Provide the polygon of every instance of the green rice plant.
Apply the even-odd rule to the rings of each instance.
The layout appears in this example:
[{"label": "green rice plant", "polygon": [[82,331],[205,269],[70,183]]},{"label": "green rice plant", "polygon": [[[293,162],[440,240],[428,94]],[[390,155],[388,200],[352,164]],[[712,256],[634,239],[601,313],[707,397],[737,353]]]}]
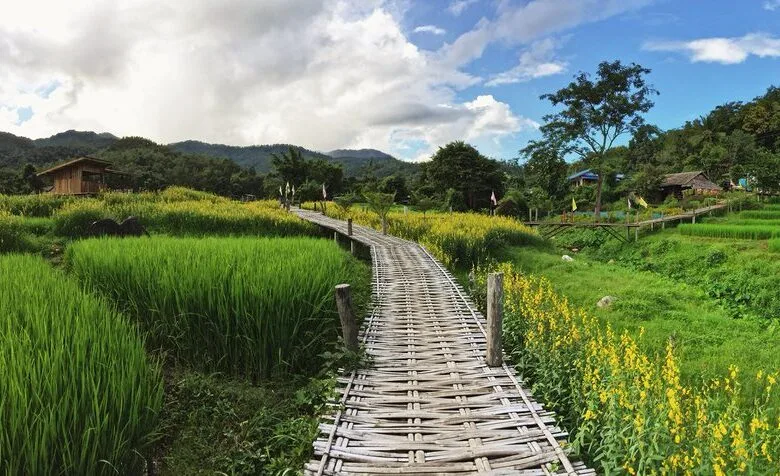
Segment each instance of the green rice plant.
[{"label": "green rice plant", "polygon": [[4,195],[0,194],[0,211],[5,211],[11,214],[32,217],[48,217],[53,215],[55,211],[62,207],[67,202],[74,200],[74,198],[49,194],[21,195]]},{"label": "green rice plant", "polygon": [[133,325],[99,299],[84,292],[64,274],[53,269],[42,259],[31,256],[14,255],[0,257],[0,400],[0,475],[28,475],[80,474],[87,475],[140,474],[143,464],[142,456],[153,440],[163,397],[163,386],[158,366],[147,358],[141,341]]},{"label": "green rice plant", "polygon": [[75,238],[85,236],[91,223],[104,218],[117,218],[103,203],[96,199],[88,198],[83,198],[66,204],[54,214],[54,226],[53,230],[55,234],[71,238]]},{"label": "green rice plant", "polygon": [[716,238],[760,240],[780,237],[780,228],[769,226],[733,225],[709,224],[682,224],[678,226],[679,232],[684,235]]},{"label": "green rice plant", "polygon": [[761,210],[754,210],[744,211],[737,215],[741,218],[751,219],[774,220],[780,220],[780,210],[765,209]]},{"label": "green rice plant", "polygon": [[103,239],[85,240],[69,245],[65,258],[66,268],[88,288],[106,294],[137,320],[146,332],[148,345],[166,350],[178,360],[201,369],[258,379],[263,377],[317,369],[317,355],[325,349],[328,342],[335,341],[339,322],[333,295],[334,285],[352,282],[358,295],[366,295],[369,281],[368,270],[331,241],[308,238],[207,238],[203,239],[154,237],[133,239]]},{"label": "green rice plant", "polygon": [[769,240],[768,245],[768,249],[773,252],[780,253],[780,239],[772,239],[774,240]]}]

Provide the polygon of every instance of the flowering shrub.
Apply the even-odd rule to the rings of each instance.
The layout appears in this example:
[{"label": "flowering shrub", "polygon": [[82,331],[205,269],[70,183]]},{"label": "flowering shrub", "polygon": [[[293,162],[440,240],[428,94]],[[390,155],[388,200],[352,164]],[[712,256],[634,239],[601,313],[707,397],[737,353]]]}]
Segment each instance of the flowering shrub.
[{"label": "flowering shrub", "polygon": [[[650,355],[640,350],[641,334],[636,340],[627,333],[617,334],[608,326],[602,326],[594,316],[572,306],[555,292],[547,280],[522,275],[506,262],[497,267],[504,275],[505,314],[504,321],[504,345],[538,396],[557,411],[572,434],[574,448],[587,456],[592,465],[607,473],[620,472],[631,474],[732,474],[738,472],[761,474],[776,473],[780,456],[780,411],[771,404],[779,374],[760,371],[754,377],[764,389],[763,394],[752,400],[741,389],[738,370],[735,366],[722,378],[693,386],[681,382],[675,346],[670,342],[662,355]],[[479,288],[484,289],[485,273],[478,273]]]}]

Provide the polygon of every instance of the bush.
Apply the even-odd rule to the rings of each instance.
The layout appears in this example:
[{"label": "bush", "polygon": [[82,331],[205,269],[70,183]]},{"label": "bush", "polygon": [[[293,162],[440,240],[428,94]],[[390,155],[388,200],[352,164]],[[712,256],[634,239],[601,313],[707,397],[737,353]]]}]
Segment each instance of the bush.
[{"label": "bush", "polygon": [[318,368],[316,356],[323,351],[328,343],[336,339],[339,321],[332,292],[337,283],[352,282],[358,297],[368,293],[369,276],[366,270],[331,241],[308,238],[267,239],[247,238],[154,238],[98,239],[81,241],[68,246],[65,257],[66,268],[88,288],[109,296],[138,321],[148,335],[148,344],[162,348],[181,361],[200,369],[256,379]]},{"label": "bush", "polygon": [[81,199],[81,200],[70,202],[65,205],[55,213],[53,230],[55,234],[71,238],[76,238],[86,236],[90,225],[95,221],[106,218],[111,218],[118,219],[106,207],[103,203],[95,199]]},{"label": "bush", "polygon": [[74,200],[73,197],[60,196],[49,194],[25,195],[0,195],[0,212],[5,211],[11,214],[29,217],[49,217],[66,203]]},{"label": "bush", "polygon": [[106,475],[139,473],[143,464],[142,456],[152,440],[163,395],[162,379],[157,366],[149,361],[134,327],[100,300],[84,292],[41,259],[30,256],[0,256],[0,365],[0,474],[75,474]]}]

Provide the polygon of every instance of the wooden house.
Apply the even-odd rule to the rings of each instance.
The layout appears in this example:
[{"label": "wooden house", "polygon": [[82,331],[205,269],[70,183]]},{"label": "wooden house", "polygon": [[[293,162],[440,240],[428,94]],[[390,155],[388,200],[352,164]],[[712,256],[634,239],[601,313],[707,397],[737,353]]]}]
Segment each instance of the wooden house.
[{"label": "wooden house", "polygon": [[110,162],[92,157],[80,157],[50,168],[37,174],[40,177],[51,179],[53,183],[50,193],[61,195],[87,195],[94,194],[107,189],[106,178],[109,174],[125,174],[110,169]]},{"label": "wooden house", "polygon": [[[598,182],[599,175],[590,169],[585,169],[567,177],[568,182],[576,187],[579,187],[589,185],[596,185]],[[625,178],[624,174],[619,173],[615,175],[615,180],[619,181]]]},{"label": "wooden house", "polygon": [[710,181],[706,175],[701,171],[692,171],[690,172],[675,173],[665,175],[660,187],[664,196],[673,195],[679,199],[683,197],[683,190],[693,190],[693,193],[701,195],[712,195],[716,194],[722,190],[718,185]]}]

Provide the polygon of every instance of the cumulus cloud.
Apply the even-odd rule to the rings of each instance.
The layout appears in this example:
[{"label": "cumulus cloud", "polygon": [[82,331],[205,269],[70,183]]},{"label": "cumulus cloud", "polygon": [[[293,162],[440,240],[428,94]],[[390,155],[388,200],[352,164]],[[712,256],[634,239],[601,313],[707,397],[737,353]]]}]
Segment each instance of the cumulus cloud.
[{"label": "cumulus cloud", "polygon": [[448,10],[452,15],[458,16],[462,13],[472,5],[478,2],[480,0],[454,0],[449,4]]},{"label": "cumulus cloud", "polygon": [[[418,49],[406,36],[402,27],[404,1],[375,0],[206,0],[173,4],[151,0],[88,0],[77,2],[26,0],[4,9],[0,19],[0,129],[31,137],[43,137],[68,129],[106,131],[121,135],[141,135],[163,143],[191,139],[233,144],[294,143],[320,150],[348,147],[377,147],[410,159],[424,157],[440,145],[455,139],[466,139],[478,144],[492,144],[538,125],[492,95],[467,96],[461,91],[485,81],[463,71],[463,66],[481,55],[487,44],[498,41],[511,45],[523,44],[576,25],[614,15],[646,2],[642,0],[535,0],[519,7],[500,1],[494,20],[481,19],[473,29],[435,53]],[[500,74],[491,81],[505,81],[548,74],[564,64],[551,58],[532,68],[538,58],[527,52],[520,56],[519,70]]]},{"label": "cumulus cloud", "polygon": [[446,33],[445,29],[438,27],[434,25],[425,25],[416,27],[413,31],[416,33],[430,33],[436,35],[443,35]]},{"label": "cumulus cloud", "polygon": [[524,82],[537,78],[561,73],[565,71],[566,67],[566,62],[553,59],[555,51],[559,45],[552,39],[549,38],[532,43],[520,56],[518,65],[511,69],[500,73],[491,78],[486,84],[488,86],[494,86]]},{"label": "cumulus cloud", "polygon": [[741,37],[729,38],[718,37],[698,39],[689,41],[658,41],[645,43],[644,49],[652,51],[669,51],[686,53],[693,62],[715,62],[725,64],[735,64],[744,62],[751,55],[762,57],[780,57],[780,39],[763,33],[752,33]]}]

